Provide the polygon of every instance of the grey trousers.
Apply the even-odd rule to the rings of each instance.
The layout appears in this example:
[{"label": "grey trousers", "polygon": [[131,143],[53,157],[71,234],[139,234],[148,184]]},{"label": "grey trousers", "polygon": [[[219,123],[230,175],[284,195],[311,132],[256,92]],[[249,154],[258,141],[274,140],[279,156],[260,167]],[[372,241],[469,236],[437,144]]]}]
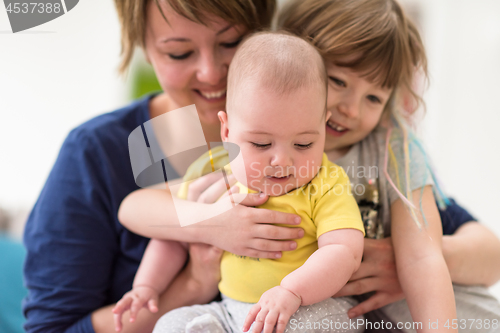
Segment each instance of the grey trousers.
[{"label": "grey trousers", "polygon": [[[500,332],[500,303],[490,294],[486,288],[478,286],[465,286],[453,284],[457,309],[457,321],[455,326],[452,322],[448,323],[449,327],[458,328],[459,333],[496,333]],[[367,325],[367,332],[372,332],[383,333],[387,332],[396,333],[416,333],[419,323],[413,323],[406,300],[402,300],[391,304],[384,307],[367,315],[367,320],[372,321],[372,325]],[[429,328],[434,329],[446,327],[446,323],[437,323],[431,319],[430,321],[421,323],[424,328]],[[384,320],[385,325],[381,325],[381,320]],[[388,319],[393,323],[387,324]]]},{"label": "grey trousers", "polygon": [[[254,304],[250,303],[243,303],[223,296],[222,302],[215,302],[205,305],[198,305],[176,309],[162,316],[155,326],[153,333],[225,333],[242,332],[243,323],[249,311]],[[350,321],[347,315],[347,311],[358,303],[353,298],[343,297],[334,299],[330,298],[322,302],[313,305],[300,307],[290,319],[285,332],[289,333],[308,332],[327,332],[362,333],[365,327]]]}]

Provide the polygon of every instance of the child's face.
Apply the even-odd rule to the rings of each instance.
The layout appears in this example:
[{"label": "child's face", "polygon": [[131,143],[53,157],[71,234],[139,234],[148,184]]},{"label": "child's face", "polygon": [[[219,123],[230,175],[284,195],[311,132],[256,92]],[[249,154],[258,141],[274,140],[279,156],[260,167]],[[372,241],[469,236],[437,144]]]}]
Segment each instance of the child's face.
[{"label": "child's face", "polygon": [[332,113],[327,123],[326,130],[325,151],[336,150],[344,154],[354,144],[365,138],[378,124],[385,106],[392,92],[393,89],[383,88],[376,84],[368,81],[355,72],[345,67],[339,67],[332,64],[327,65],[327,72],[329,79],[327,109]]},{"label": "child's face", "polygon": [[249,83],[234,98],[234,110],[228,110],[229,116],[229,124],[226,113],[220,112],[219,117],[221,121],[221,135],[223,140],[237,144],[240,148],[244,162],[246,177],[239,171],[238,165],[231,164],[236,179],[251,189],[262,192],[272,196],[279,196],[308,183],[317,173],[321,165],[324,147],[325,129],[325,124],[327,117],[324,112],[325,104],[324,92],[316,87],[301,88],[296,91],[281,96],[254,83]]}]

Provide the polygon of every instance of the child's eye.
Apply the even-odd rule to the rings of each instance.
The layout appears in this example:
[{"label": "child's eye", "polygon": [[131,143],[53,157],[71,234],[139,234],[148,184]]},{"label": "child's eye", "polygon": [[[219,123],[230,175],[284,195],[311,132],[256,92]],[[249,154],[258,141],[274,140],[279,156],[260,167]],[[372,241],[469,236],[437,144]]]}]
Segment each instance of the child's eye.
[{"label": "child's eye", "polygon": [[309,143],[307,144],[295,144],[296,147],[300,149],[307,149],[311,148],[313,143]]},{"label": "child's eye", "polygon": [[372,102],[377,103],[381,103],[381,101],[378,97],[373,95],[370,95],[366,97]]},{"label": "child's eye", "polygon": [[172,59],[176,60],[180,60],[187,59],[193,52],[194,51],[190,51],[183,54],[177,55],[172,54],[168,54],[168,56]]},{"label": "child's eye", "polygon": [[260,149],[264,149],[269,147],[272,145],[270,144],[260,144],[253,142],[250,143],[255,147]]},{"label": "child's eye", "polygon": [[237,46],[242,40],[242,38],[240,38],[235,41],[230,43],[221,43],[221,47],[222,46],[226,48],[233,48]]},{"label": "child's eye", "polygon": [[346,86],[345,82],[334,77],[330,76],[328,78],[337,85],[341,87],[346,87]]}]

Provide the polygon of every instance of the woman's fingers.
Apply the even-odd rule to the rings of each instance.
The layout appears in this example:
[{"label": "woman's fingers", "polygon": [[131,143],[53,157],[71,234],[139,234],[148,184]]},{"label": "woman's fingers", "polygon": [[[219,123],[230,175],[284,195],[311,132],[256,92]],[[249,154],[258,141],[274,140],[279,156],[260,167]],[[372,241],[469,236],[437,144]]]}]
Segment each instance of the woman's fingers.
[{"label": "woman's fingers", "polygon": [[262,193],[251,193],[247,194],[243,193],[234,193],[233,192],[232,197],[234,203],[249,207],[253,207],[258,206],[263,204],[267,201],[268,197],[268,196]]},{"label": "woman's fingers", "polygon": [[[198,201],[200,197],[206,190],[217,182],[221,182],[225,184],[225,182],[221,174],[222,173],[210,173],[197,179],[190,183],[188,190],[187,199],[189,201]],[[230,185],[231,187],[234,183],[234,179],[233,181]],[[219,196],[223,194],[222,191]],[[215,200],[211,202],[215,202]]]},{"label": "woman's fingers", "polygon": [[[293,228],[271,225],[263,224],[259,224],[261,225],[256,225],[253,229],[252,233],[253,237],[258,238],[272,240],[278,240],[299,239],[304,236],[304,230],[301,228]],[[284,250],[290,250],[288,248]],[[264,250],[266,249],[258,248]]]},{"label": "woman's fingers", "polygon": [[216,181],[204,190],[198,197],[197,202],[206,203],[213,203],[215,202],[228,191],[228,186],[233,187],[236,182],[236,178],[232,175],[228,175],[226,183],[226,178],[222,177]]},{"label": "woman's fingers", "polygon": [[281,224],[300,225],[301,219],[298,215],[265,209],[256,209],[255,212],[257,223],[274,224]]},{"label": "woman's fingers", "polygon": [[379,279],[374,277],[370,278],[366,278],[350,282],[349,282],[336,293],[333,297],[339,297],[357,295],[365,294],[366,293],[379,290]]},{"label": "woman's fingers", "polygon": [[234,186],[230,188],[231,189],[227,191],[219,198],[221,199],[226,197],[230,195],[238,194],[240,190],[238,186]]},{"label": "woman's fingers", "polygon": [[353,274],[349,280],[351,282],[362,279],[376,276],[377,271],[381,270],[380,269],[377,265],[374,265],[370,262],[362,261],[358,270]]},{"label": "woman's fingers", "polygon": [[348,315],[351,319],[367,313],[397,301],[404,299],[404,295],[402,293],[398,294],[391,294],[383,292],[377,292],[371,297],[352,308],[348,311]]}]

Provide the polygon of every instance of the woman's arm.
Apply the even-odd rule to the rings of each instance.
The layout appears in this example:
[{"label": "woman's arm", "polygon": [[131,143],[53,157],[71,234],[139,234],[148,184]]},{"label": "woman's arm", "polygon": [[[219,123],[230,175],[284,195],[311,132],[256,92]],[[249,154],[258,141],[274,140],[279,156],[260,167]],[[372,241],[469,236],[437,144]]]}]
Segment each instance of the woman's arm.
[{"label": "woman's arm", "polygon": [[413,321],[425,323],[438,321],[441,325],[436,329],[431,329],[425,325],[418,332],[459,332],[455,330],[449,330],[442,325],[457,318],[455,302],[451,279],[442,252],[441,246],[442,230],[440,218],[431,187],[427,185],[422,191],[418,189],[412,192],[413,204],[417,207],[421,207],[428,224],[424,225],[424,220],[421,213],[417,210],[417,217],[422,226],[418,228],[405,204],[400,200],[395,201],[391,206],[391,231],[395,252],[396,266],[399,278],[409,306]]},{"label": "woman's arm", "polygon": [[[118,215],[121,222],[130,230],[141,235],[154,238],[188,242],[203,242],[236,254],[264,258],[274,258],[282,251],[293,250],[293,245],[297,242],[289,240],[303,237],[303,229],[297,228],[280,227],[270,224],[288,224],[295,225],[300,223],[300,219],[297,215],[262,209],[251,208],[246,206],[260,205],[266,201],[267,197],[254,194],[249,195],[237,194],[232,196],[242,202],[233,207],[222,201],[211,204],[192,202],[175,198],[168,190],[142,189],[134,192],[127,196],[121,204]],[[181,228],[176,214],[176,210],[189,213],[193,219],[201,222]]]},{"label": "woman's arm", "polygon": [[448,266],[450,273],[453,282],[466,285],[478,285],[491,286],[500,280],[500,241],[494,233],[486,227],[476,222],[470,222],[464,224],[452,235],[443,236],[443,254]]},{"label": "woman's arm", "polygon": [[[124,333],[132,332],[136,333],[141,332],[150,333],[153,329],[156,322],[162,315],[171,310],[179,307],[206,303],[213,299],[218,293],[217,285],[220,278],[220,273],[219,268],[222,251],[216,248],[203,244],[190,244],[190,261],[186,267],[175,279],[167,289],[160,297],[159,304],[159,311],[155,313],[147,311],[140,311],[134,323],[129,323],[129,312],[124,315],[124,324],[121,332]],[[92,325],[96,333],[105,333],[114,332],[115,327],[112,312],[114,304],[95,310],[91,315]]]}]

